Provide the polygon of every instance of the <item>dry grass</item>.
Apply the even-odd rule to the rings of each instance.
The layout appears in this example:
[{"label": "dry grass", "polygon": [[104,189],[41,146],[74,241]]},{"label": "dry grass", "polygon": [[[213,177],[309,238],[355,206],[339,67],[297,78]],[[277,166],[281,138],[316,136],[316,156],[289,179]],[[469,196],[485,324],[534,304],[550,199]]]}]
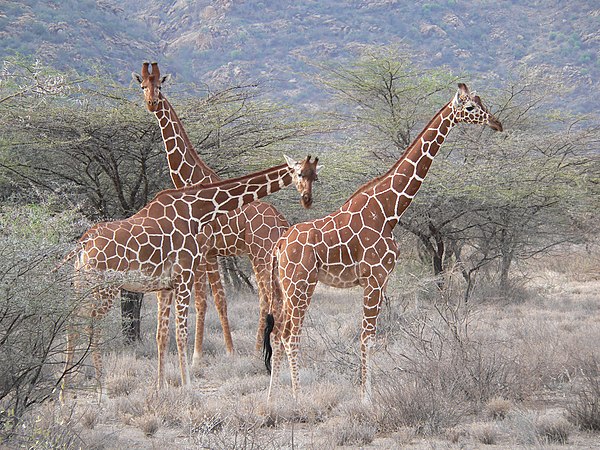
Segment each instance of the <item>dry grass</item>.
[{"label": "dry grass", "polygon": [[484,422],[478,422],[470,425],[469,429],[469,433],[473,438],[477,442],[486,445],[492,445],[496,444],[498,440],[499,434],[497,427],[494,423]]},{"label": "dry grass", "polygon": [[440,298],[432,281],[401,272],[389,285],[388,300],[381,311],[377,348],[373,359],[374,405],[363,405],[359,400],[359,374],[360,290],[335,290],[319,286],[306,319],[301,346],[301,393],[297,402],[291,397],[287,362],[282,369],[282,382],[271,404],[265,403],[269,378],[254,345],[258,308],[255,296],[233,294],[228,308],[236,349],[235,356],[226,357],[218,318],[212,305],[208,309],[205,354],[200,368],[194,372],[191,386],[181,389],[174,335],[171,339],[167,365],[168,388],[156,392],[155,300],[144,301],[142,343],[125,349],[116,338],[109,340],[105,355],[105,387],[109,395],[99,407],[92,392],[80,394],[66,409],[50,403],[27,421],[28,439],[21,441],[26,447],[36,440],[61,447],[63,443],[88,448],[144,447],[199,448],[334,448],[338,446],[381,448],[397,447],[418,448],[461,446],[471,449],[490,444],[501,447],[559,445],[572,442],[584,447],[597,441],[600,418],[599,357],[600,285],[583,259],[566,266],[536,261],[535,276],[514,301],[503,297],[501,305],[489,300],[460,305],[457,289]]},{"label": "dry grass", "polygon": [[510,400],[500,397],[492,397],[486,404],[486,410],[489,417],[495,420],[501,420],[507,417],[507,416],[514,406]]}]

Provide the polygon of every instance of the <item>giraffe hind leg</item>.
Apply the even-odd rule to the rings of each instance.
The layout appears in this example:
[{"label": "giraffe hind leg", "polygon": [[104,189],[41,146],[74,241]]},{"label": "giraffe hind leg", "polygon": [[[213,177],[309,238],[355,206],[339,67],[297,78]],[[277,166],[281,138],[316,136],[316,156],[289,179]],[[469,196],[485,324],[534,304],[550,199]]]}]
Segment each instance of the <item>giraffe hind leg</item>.
[{"label": "giraffe hind leg", "polygon": [[196,273],[196,278],[194,284],[194,301],[196,313],[195,331],[194,340],[194,349],[192,363],[192,367],[196,368],[200,367],[202,356],[204,329],[205,320],[207,305],[206,299],[207,277],[206,272],[203,266],[200,266]]},{"label": "giraffe hind leg", "polygon": [[212,258],[207,262],[206,266],[208,278],[212,291],[216,309],[219,316],[225,343],[226,353],[229,355],[233,355],[234,349],[227,312],[227,303],[225,293],[220,275],[218,263],[216,258]]}]

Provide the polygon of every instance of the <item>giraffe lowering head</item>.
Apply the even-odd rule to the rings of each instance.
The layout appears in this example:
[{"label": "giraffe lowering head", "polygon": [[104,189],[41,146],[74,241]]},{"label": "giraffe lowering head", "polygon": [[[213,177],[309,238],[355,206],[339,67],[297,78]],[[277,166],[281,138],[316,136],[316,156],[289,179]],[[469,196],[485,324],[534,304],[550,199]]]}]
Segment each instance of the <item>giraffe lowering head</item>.
[{"label": "giraffe lowering head", "polygon": [[459,89],[451,103],[451,106],[457,122],[462,122],[472,124],[480,124],[487,125],[495,131],[503,131],[502,125],[487,109],[484,105],[480,97],[470,92],[467,86],[463,83],[458,84]]},{"label": "giraffe lowering head", "polygon": [[[158,67],[158,63],[154,62],[152,63],[144,62],[142,66],[142,71],[140,75],[132,71],[132,78],[140,84],[143,91],[147,109],[151,112],[155,112],[159,106],[159,100],[162,84],[168,81],[170,77],[169,74],[162,76]],[[150,64],[152,67],[152,72],[149,71]]]},{"label": "giraffe lowering head", "polygon": [[301,196],[301,203],[303,207],[307,209],[310,208],[313,202],[312,193],[312,186],[314,182],[318,180],[318,173],[322,166],[318,164],[318,156],[311,163],[311,157],[309,154],[306,159],[299,162],[296,161],[286,155],[284,155],[288,165],[293,170],[293,182]]}]

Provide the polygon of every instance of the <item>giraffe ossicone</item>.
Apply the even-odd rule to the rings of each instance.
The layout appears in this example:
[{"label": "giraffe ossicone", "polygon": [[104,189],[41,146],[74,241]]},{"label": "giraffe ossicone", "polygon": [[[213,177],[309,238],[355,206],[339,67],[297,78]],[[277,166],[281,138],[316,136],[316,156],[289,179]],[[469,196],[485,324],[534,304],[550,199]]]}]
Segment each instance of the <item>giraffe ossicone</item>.
[{"label": "giraffe ossicone", "polygon": [[[259,307],[259,317],[256,335],[256,350],[260,349],[265,318],[268,305],[268,284],[270,269],[270,252],[276,241],[289,226],[288,221],[274,206],[261,201],[257,201],[220,216],[201,230],[204,246],[204,253],[196,274],[194,295],[196,314],[193,365],[198,365],[201,359],[204,331],[204,321],[207,305],[206,285],[208,280],[221,324],[227,353],[232,354],[234,350],[227,313],[227,303],[219,269],[217,257],[247,255],[250,260],[258,287]],[[171,178],[175,187],[181,187],[197,183],[210,183],[219,181],[220,177],[202,160],[194,148],[177,114],[162,92],[162,83],[168,80],[169,76],[162,76],[158,64],[145,62],[142,66],[141,75],[133,73],[132,78],[142,87],[146,108],[154,114],[161,129]],[[302,182],[305,186],[301,201],[305,208],[309,207],[312,201],[312,183],[316,178],[318,169],[316,165],[306,167]]]},{"label": "giraffe ossicone", "polygon": [[485,107],[478,96],[471,94],[467,86],[460,82],[455,96],[436,114],[388,172],[364,184],[336,211],[322,218],[294,225],[278,240],[273,251],[272,294],[270,312],[264,334],[265,365],[272,371],[268,394],[269,399],[278,380],[282,356],[285,350],[289,362],[293,395],[297,397],[299,389],[298,356],[301,330],[306,311],[309,306],[317,283],[321,282],[334,287],[347,288],[360,285],[363,289],[363,308],[360,344],[361,354],[361,392],[364,400],[371,400],[371,354],[377,327],[377,321],[388,279],[395,266],[400,251],[391,232],[418,191],[437,153],[451,129],[459,123],[481,124],[502,132],[502,125]]},{"label": "giraffe ossicone", "polygon": [[[164,386],[164,365],[169,333],[169,318],[173,300],[176,317],[176,334],[182,385],[189,384],[190,379],[186,353],[187,343],[187,317],[196,268],[202,253],[198,241],[200,229],[220,215],[275,192],[292,183],[303,196],[302,171],[316,169],[316,163],[308,158],[292,165],[287,163],[241,177],[205,185],[198,185],[162,191],[142,209],[128,219],[99,223],[84,233],[74,250],[65,259],[75,259],[74,287],[81,296],[88,295],[90,301],[82,303],[82,314],[91,319],[88,331],[97,380],[101,381],[102,369],[98,330],[94,326],[96,321],[104,317],[122,288],[137,292],[156,292],[158,303],[157,338],[158,354],[158,387]],[[69,380],[78,329],[71,323],[67,335],[67,353],[63,391]]]}]

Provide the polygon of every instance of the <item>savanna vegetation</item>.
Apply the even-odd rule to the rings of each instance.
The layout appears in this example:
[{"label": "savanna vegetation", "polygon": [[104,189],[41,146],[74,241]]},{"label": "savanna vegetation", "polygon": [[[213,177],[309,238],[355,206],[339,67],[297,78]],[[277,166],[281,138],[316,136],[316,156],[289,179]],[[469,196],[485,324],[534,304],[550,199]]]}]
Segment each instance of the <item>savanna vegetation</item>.
[{"label": "savanna vegetation", "polygon": [[[598,439],[600,424],[600,378],[598,282],[599,120],[560,101],[568,87],[545,72],[524,69],[499,82],[420,66],[410,54],[393,49],[370,48],[344,63],[316,63],[313,69],[329,100],[321,111],[305,111],[266,100],[259,85],[239,84],[216,90],[193,85],[165,85],[163,92],[175,107],[201,157],[222,176],[229,177],[279,163],[282,154],[319,156],[323,165],[313,211],[303,212],[289,190],[268,198],[293,222],[318,217],[338,207],[359,185],[388,169],[437,110],[454,95],[457,81],[466,81],[504,124],[504,134],[473,127],[456,128],[440,152],[418,196],[403,217],[396,236],[403,249],[378,324],[378,346],[374,360],[374,402],[367,406],[358,400],[360,292],[318,288],[303,331],[300,399],[292,400],[286,387],[280,388],[272,404],[265,403],[268,378],[260,357],[254,353],[254,334],[258,311],[257,295],[229,287],[229,314],[238,354],[226,359],[215,312],[209,310],[204,360],[189,388],[180,388],[175,350],[171,349],[169,388],[156,392],[155,303],[150,297],[142,304],[141,341],[130,344],[122,335],[120,314],[116,310],[102,323],[108,397],[98,406],[83,337],[74,393],[63,406],[55,400],[63,374],[64,328],[83,299],[72,296],[69,266],[53,271],[81,233],[93,222],[129,216],[170,183],[157,120],[144,109],[137,86],[122,87],[102,73],[84,76],[15,57],[5,61],[0,77],[0,278],[0,438],[5,445],[38,448],[204,447],[209,448],[329,448],[342,445],[391,447],[572,444],[588,445]],[[237,269],[251,273],[244,260]]]}]

